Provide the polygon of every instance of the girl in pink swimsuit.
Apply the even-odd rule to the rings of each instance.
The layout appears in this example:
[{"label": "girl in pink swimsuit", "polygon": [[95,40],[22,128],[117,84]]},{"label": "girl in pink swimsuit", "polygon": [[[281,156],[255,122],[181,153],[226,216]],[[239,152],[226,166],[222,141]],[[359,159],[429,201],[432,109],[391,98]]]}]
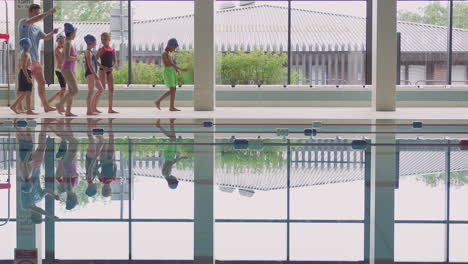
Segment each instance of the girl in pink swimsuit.
[{"label": "girl in pink swimsuit", "polygon": [[[64,47],[64,61],[61,68],[62,73],[65,79],[68,86],[68,92],[56,105],[57,110],[61,115],[64,111],[66,116],[76,116],[75,114],[71,113],[71,109],[74,96],[78,94],[78,86],[75,74],[75,66],[78,59],[77,52],[75,48],[72,43],[76,36],[77,28],[69,23],[65,23],[64,25],[66,40]],[[64,109],[64,104],[66,104],[66,109]]]}]

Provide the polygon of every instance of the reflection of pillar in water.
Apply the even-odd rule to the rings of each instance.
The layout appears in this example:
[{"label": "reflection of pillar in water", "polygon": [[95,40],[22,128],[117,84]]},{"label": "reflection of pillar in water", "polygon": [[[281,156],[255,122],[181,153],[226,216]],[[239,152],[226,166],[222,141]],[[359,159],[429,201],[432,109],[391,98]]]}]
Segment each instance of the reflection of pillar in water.
[{"label": "reflection of pillar in water", "polygon": [[[394,263],[394,221],[395,217],[394,213],[395,199],[396,146],[395,145],[396,141],[394,131],[394,120],[376,120],[373,127],[375,134],[375,140],[373,141],[376,145],[372,147],[371,170],[371,195],[370,199],[371,203],[370,226],[370,263]],[[381,132],[389,132],[382,135]]]},{"label": "reflection of pillar in water", "polygon": [[[16,155],[16,159],[17,163],[16,168],[16,216],[17,219],[16,224],[16,249],[23,250],[37,250],[37,263],[41,263],[42,257],[42,231],[41,224],[33,224],[31,217],[31,211],[26,208],[23,208],[22,201],[24,194],[22,190],[22,180],[24,176],[24,170],[20,169],[21,165],[19,163],[23,162],[21,157],[20,149],[20,145],[17,143]],[[31,147],[34,149],[35,145],[31,142],[32,146],[27,143],[23,143],[21,147],[24,152]],[[25,156],[25,160],[27,160],[29,156]],[[32,149],[31,152],[32,155]]]},{"label": "reflection of pillar in water", "polygon": [[[194,264],[214,263],[214,179],[215,163],[214,164],[215,155],[214,138],[213,127],[206,128],[201,126],[200,130],[208,133],[195,133],[194,140],[194,228]],[[209,120],[197,120],[196,123],[202,123]]]}]

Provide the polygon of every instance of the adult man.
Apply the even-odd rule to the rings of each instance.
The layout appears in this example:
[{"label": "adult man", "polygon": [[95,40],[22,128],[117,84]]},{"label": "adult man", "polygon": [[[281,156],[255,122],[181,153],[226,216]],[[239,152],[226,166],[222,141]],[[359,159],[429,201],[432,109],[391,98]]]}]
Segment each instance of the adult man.
[{"label": "adult man", "polygon": [[32,74],[38,85],[38,90],[39,96],[43,105],[45,112],[53,111],[56,109],[49,105],[46,98],[45,85],[45,80],[43,72],[43,68],[40,62],[40,56],[39,43],[41,39],[46,40],[52,39],[54,35],[58,33],[58,29],[54,29],[51,33],[45,34],[41,28],[34,24],[42,20],[47,16],[54,14],[56,11],[55,7],[46,12],[41,14],[41,9],[40,5],[36,4],[30,4],[28,11],[28,18],[24,18],[19,20],[19,39],[25,38],[29,38],[32,44],[30,52],[31,57],[32,61]]}]

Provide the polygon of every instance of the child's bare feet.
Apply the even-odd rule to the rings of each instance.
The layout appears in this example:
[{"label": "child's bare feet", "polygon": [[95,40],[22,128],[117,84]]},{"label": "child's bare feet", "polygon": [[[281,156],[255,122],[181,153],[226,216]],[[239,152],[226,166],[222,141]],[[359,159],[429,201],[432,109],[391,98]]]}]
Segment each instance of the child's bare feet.
[{"label": "child's bare feet", "polygon": [[169,111],[182,111],[178,109],[174,107],[175,108],[170,108]]},{"label": "child's bare feet", "polygon": [[54,108],[48,105],[49,106],[45,106],[44,109],[44,110],[46,113],[51,111],[55,111],[57,109],[55,108]]},{"label": "child's bare feet", "polygon": [[65,116],[70,117],[74,117],[78,116],[70,112],[66,113],[65,112]]},{"label": "child's bare feet", "polygon": [[155,104],[157,109],[160,110],[161,110],[160,105],[160,101],[154,101]]},{"label": "child's bare feet", "polygon": [[108,113],[115,114],[120,113],[112,109],[110,109],[109,108]]},{"label": "child's bare feet", "polygon": [[86,115],[96,115],[99,113],[92,111],[87,111]]},{"label": "child's bare feet", "polygon": [[100,112],[97,108],[93,110],[95,111],[94,112],[98,113],[98,114],[103,112],[101,110]]},{"label": "child's bare feet", "polygon": [[25,113],[28,115],[37,115],[39,114],[32,111],[33,110],[29,110]]},{"label": "child's bare feet", "polygon": [[21,112],[17,110],[19,109],[16,108],[11,106],[10,109],[16,114],[20,114]]},{"label": "child's bare feet", "polygon": [[65,108],[64,110],[63,105],[57,104],[56,105],[56,109],[58,113],[62,115],[65,111]]}]

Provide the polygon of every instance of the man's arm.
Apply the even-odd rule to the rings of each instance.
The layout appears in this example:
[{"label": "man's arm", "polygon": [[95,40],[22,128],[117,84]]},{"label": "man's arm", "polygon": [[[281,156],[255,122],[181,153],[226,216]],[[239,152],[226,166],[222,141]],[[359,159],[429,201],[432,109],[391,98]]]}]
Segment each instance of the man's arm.
[{"label": "man's arm", "polygon": [[38,15],[30,18],[25,21],[24,26],[28,26],[40,21],[49,15],[51,15],[55,13],[57,9],[53,8],[48,11],[44,13]]},{"label": "man's arm", "polygon": [[55,29],[51,32],[47,34],[45,34],[43,33],[41,37],[44,40],[49,40],[53,38],[54,34],[57,34],[58,32],[58,28]]}]

